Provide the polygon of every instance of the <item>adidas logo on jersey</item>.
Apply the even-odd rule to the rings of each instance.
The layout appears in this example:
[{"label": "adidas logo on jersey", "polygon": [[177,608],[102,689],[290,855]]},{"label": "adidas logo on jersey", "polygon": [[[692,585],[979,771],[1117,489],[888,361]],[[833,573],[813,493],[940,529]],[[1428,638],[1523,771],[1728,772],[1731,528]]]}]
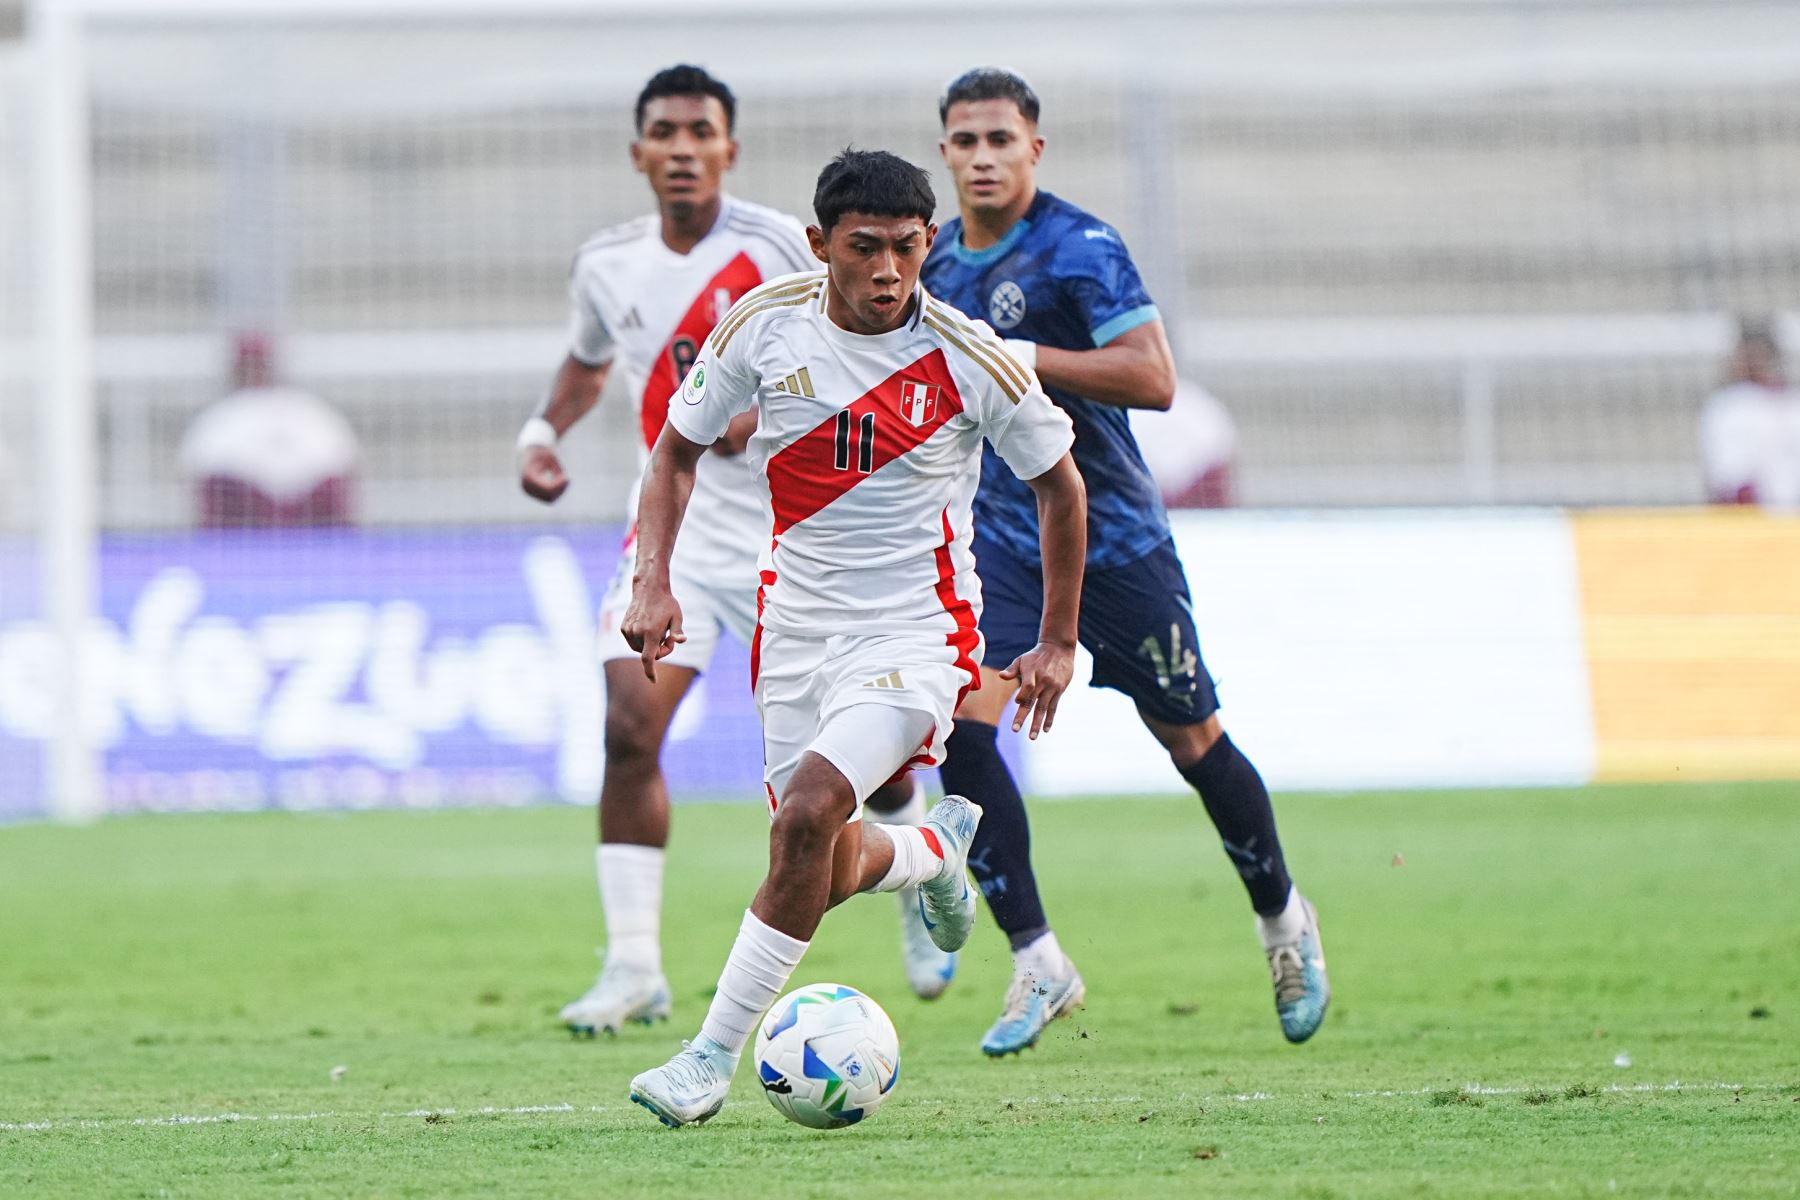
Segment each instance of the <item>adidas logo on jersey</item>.
[{"label": "adidas logo on jersey", "polygon": [[771,385],[774,390],[815,399],[809,368],[801,367],[794,373],[788,375],[784,380],[776,381]]},{"label": "adidas logo on jersey", "polygon": [[869,681],[861,686],[866,689],[891,690],[899,690],[904,688],[900,673],[896,671],[891,671],[885,675]]},{"label": "adidas logo on jersey", "polygon": [[634,329],[642,327],[642,321],[636,307],[632,306],[621,320],[621,328]]}]

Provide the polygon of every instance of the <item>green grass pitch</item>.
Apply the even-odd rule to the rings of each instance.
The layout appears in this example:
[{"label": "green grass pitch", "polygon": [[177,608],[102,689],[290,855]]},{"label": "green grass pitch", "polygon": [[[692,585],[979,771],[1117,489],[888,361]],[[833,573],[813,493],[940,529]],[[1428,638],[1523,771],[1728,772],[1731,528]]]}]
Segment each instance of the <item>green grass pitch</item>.
[{"label": "green grass pitch", "polygon": [[574,809],[121,819],[85,829],[0,828],[0,1196],[999,1196],[1796,1195],[1800,1177],[1800,800],[1791,785],[1285,797],[1278,806],[1293,866],[1320,906],[1337,999],[1323,1031],[1304,1048],[1282,1042],[1242,892],[1192,798],[1039,803],[1033,812],[1049,911],[1089,980],[1089,1006],[1023,1058],[990,1063],[975,1050],[1007,979],[1004,942],[984,920],[951,993],[931,1005],[911,999],[900,974],[891,899],[860,897],[828,918],[794,982],[846,981],[881,999],[901,1030],[905,1072],[888,1106],[861,1127],[821,1134],[784,1123],[742,1069],[732,1101],[711,1125],[671,1133],[625,1099],[627,1080],[692,1033],[766,854],[760,805],[690,806],[677,811],[664,932],[678,1012],[671,1026],[578,1042],[556,1027],[555,1010],[590,981],[597,930],[588,813]]}]

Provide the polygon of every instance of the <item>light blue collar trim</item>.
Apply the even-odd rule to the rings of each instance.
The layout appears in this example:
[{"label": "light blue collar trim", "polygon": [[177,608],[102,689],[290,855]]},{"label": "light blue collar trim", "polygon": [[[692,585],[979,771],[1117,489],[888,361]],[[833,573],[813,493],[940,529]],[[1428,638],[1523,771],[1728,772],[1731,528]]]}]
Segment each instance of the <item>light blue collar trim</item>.
[{"label": "light blue collar trim", "polygon": [[980,250],[971,250],[964,244],[961,236],[963,227],[959,225],[958,234],[951,248],[952,255],[958,261],[969,266],[985,266],[1005,255],[1020,241],[1031,226],[1029,219],[1021,218],[998,242]]}]

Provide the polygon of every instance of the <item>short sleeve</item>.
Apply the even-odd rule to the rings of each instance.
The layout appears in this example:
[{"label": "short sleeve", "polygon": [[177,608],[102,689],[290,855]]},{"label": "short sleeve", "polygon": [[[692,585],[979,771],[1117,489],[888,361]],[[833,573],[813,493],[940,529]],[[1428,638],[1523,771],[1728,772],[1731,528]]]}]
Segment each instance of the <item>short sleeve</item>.
[{"label": "short sleeve", "polygon": [[614,340],[599,312],[585,278],[579,258],[571,271],[568,288],[570,301],[568,354],[591,367],[597,367],[612,362],[616,351]]},{"label": "short sleeve", "polygon": [[1072,421],[1045,393],[1033,373],[1028,387],[1016,405],[1006,400],[1004,409],[993,412],[982,431],[1006,465],[1021,481],[1035,479],[1051,469],[1072,447],[1074,439]]},{"label": "short sleeve", "polygon": [[[714,338],[708,338],[701,352],[669,403],[667,421],[683,436],[696,443],[709,444],[723,436],[732,418],[752,407],[760,379],[749,363],[753,331],[741,328],[729,341],[724,351],[716,349]],[[730,319],[730,313],[719,325],[723,328]]]},{"label": "short sleeve", "polygon": [[1022,480],[1034,479],[1048,471],[1074,445],[1073,423],[1067,414],[1046,395],[1034,371],[1013,357],[988,324],[956,314],[946,318],[941,307],[928,319],[970,368],[965,383],[964,410],[1011,471]]},{"label": "short sleeve", "polygon": [[1090,219],[1068,235],[1054,262],[1054,276],[1081,319],[1095,347],[1105,346],[1126,332],[1160,318],[1160,312],[1150,298],[1133,261],[1121,237],[1110,227]]}]

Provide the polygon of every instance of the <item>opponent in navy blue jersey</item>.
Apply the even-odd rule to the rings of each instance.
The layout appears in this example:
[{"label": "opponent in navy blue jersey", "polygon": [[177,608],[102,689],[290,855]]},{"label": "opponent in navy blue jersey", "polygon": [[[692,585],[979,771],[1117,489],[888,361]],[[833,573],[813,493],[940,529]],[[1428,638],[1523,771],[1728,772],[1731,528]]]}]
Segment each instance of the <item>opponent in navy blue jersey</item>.
[{"label": "opponent in navy blue jersey", "polygon": [[[1213,685],[1199,654],[1187,585],[1160,499],[1127,425],[1126,408],[1168,409],[1175,385],[1174,363],[1161,320],[1117,231],[1073,205],[1036,189],[1034,174],[1045,144],[1038,132],[1039,101],[1025,81],[1005,70],[981,68],[953,80],[940,104],[943,157],[955,180],[961,216],[941,229],[923,276],[930,293],[995,326],[1075,423],[1074,458],[1088,486],[1089,564],[1082,593],[1079,636],[1095,657],[1094,684],[1126,693],[1184,778],[1197,790],[1247,888],[1272,974],[1280,1023],[1289,1041],[1302,1042],[1318,1028],[1330,996],[1315,913],[1288,878],[1267,789],[1220,725]],[[1024,804],[995,746],[995,732],[1014,683],[984,667],[982,684],[960,707],[942,771],[945,790],[977,798],[986,811],[969,863],[1015,953],[1015,973],[1004,1011],[981,1045],[992,1056],[1033,1045],[1046,1024],[1082,1002],[1084,983],[1049,929],[1032,872]],[[1002,469],[984,469],[975,509],[975,554],[986,603],[981,622],[989,662],[1005,663],[1035,643],[1042,600],[1035,503]]]},{"label": "opponent in navy blue jersey", "polygon": [[[973,250],[963,236],[963,217],[945,224],[927,268],[927,286],[935,296],[990,324],[1017,348],[1044,346],[1076,351],[1110,348],[1114,353],[1078,369],[1091,390],[1102,371],[1098,399],[1059,382],[1063,376],[1039,371],[1047,392],[1072,418],[1089,488],[1089,569],[1106,569],[1138,561],[1167,539],[1170,531],[1160,497],[1129,429],[1127,407],[1168,408],[1175,376],[1157,311],[1120,236],[1110,226],[1060,198],[1039,189],[1017,221],[994,243]],[[984,536],[1024,562],[1036,562],[1036,515],[1032,494],[1009,476],[1003,464],[985,459],[975,515]]]}]

